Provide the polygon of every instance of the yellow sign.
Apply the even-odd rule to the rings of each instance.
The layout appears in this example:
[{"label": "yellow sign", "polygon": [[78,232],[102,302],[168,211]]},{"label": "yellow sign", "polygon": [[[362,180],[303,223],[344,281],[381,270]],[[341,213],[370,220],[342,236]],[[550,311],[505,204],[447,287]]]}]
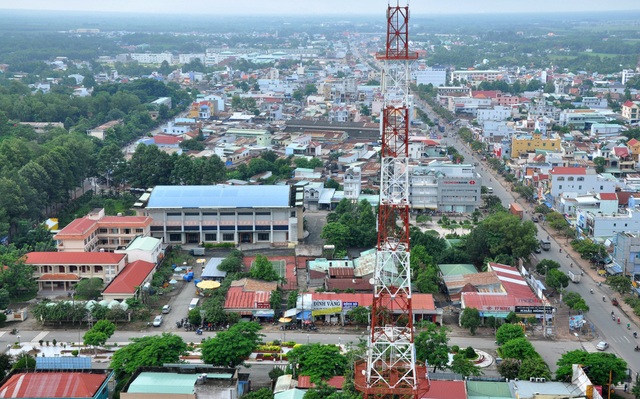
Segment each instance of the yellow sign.
[{"label": "yellow sign", "polygon": [[312,310],[312,316],[330,315],[331,314],[341,313],[342,309],[339,305],[338,307],[333,307],[316,310]]}]

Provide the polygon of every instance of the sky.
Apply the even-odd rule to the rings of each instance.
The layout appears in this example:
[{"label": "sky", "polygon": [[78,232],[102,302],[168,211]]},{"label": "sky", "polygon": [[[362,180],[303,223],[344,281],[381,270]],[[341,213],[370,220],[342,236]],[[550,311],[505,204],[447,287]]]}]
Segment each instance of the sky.
[{"label": "sky", "polygon": [[[194,0],[185,1],[165,0],[112,0],[104,1],[82,0],[0,0],[0,9],[51,10],[58,10],[148,13],[177,14],[219,14],[306,15],[329,14],[346,16],[356,14],[383,14],[389,1],[395,6],[397,0]],[[527,1],[499,0],[457,0],[453,1],[431,0],[410,0],[409,5],[412,14],[478,14],[601,11],[640,10],[640,1],[566,0],[543,0]],[[400,0],[400,5],[405,5],[407,0]]]}]

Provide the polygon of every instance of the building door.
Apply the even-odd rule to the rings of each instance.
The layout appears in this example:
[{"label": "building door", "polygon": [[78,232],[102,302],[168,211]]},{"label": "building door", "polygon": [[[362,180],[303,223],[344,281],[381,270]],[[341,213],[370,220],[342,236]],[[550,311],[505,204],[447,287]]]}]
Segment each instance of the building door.
[{"label": "building door", "polygon": [[253,233],[241,233],[240,236],[240,242],[243,243],[252,243],[252,237]]},{"label": "building door", "polygon": [[198,233],[186,233],[186,239],[187,243],[192,244],[192,243],[199,244],[200,242],[200,234]]}]

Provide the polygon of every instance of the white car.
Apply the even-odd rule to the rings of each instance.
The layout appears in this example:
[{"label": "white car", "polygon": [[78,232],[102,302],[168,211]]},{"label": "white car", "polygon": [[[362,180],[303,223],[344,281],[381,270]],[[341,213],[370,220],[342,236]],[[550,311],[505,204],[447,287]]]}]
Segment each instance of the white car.
[{"label": "white car", "polygon": [[154,318],[153,325],[154,327],[158,327],[162,324],[163,320],[163,316],[161,315],[159,315]]},{"label": "white car", "polygon": [[596,345],[596,349],[602,351],[606,350],[609,346],[608,342],[602,341]]},{"label": "white car", "polygon": [[164,314],[168,314],[171,310],[171,306],[169,304],[162,306],[162,313]]}]

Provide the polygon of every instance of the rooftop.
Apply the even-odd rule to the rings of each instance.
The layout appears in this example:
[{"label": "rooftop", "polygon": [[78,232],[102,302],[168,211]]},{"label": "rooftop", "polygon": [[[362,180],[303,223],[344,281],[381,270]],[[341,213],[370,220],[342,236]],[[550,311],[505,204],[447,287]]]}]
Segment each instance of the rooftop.
[{"label": "rooftop", "polygon": [[17,372],[9,377],[0,389],[0,397],[7,398],[92,398],[109,377],[109,372],[47,372],[29,373]]},{"label": "rooftop", "polygon": [[136,287],[139,287],[153,270],[155,268],[155,264],[148,262],[139,260],[134,262],[127,264],[123,270],[115,277],[103,292],[107,294],[121,294],[119,293],[128,294],[136,292]]},{"label": "rooftop", "polygon": [[289,186],[281,185],[237,186],[230,186],[218,185],[216,186],[157,186],[153,189],[146,208],[257,208],[274,207],[289,208],[290,191]]},{"label": "rooftop", "polygon": [[139,236],[134,239],[126,248],[126,250],[136,250],[151,251],[157,247],[161,240],[153,237],[143,237]]},{"label": "rooftop", "polygon": [[192,374],[186,374],[159,372],[141,372],[131,383],[126,393],[167,394],[192,394],[194,391],[194,387],[199,374],[194,373]]},{"label": "rooftop", "polygon": [[98,265],[115,264],[120,263],[125,256],[125,254],[118,254],[106,252],[31,252],[26,255],[27,257],[25,263],[34,265],[35,264],[53,265],[56,264],[64,265],[77,264],[86,265],[93,264]]}]

